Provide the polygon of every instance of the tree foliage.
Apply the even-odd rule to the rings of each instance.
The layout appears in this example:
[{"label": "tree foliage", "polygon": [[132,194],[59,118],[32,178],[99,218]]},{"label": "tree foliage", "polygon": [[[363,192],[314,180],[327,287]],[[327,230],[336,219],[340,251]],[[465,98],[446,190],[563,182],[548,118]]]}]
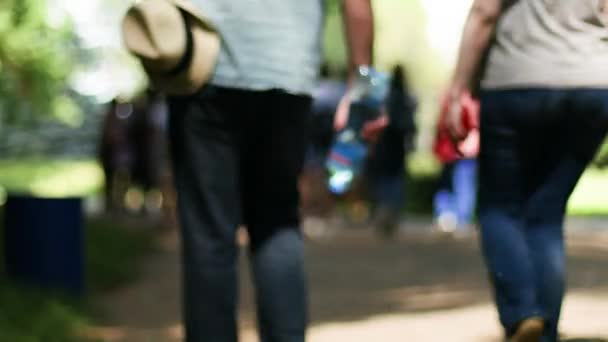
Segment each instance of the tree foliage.
[{"label": "tree foliage", "polygon": [[0,123],[17,124],[36,122],[43,118],[55,117],[67,123],[78,114],[78,108],[69,95],[68,81],[77,57],[76,39],[72,29],[67,23],[49,23],[47,2],[43,0],[1,0],[0,5]]}]

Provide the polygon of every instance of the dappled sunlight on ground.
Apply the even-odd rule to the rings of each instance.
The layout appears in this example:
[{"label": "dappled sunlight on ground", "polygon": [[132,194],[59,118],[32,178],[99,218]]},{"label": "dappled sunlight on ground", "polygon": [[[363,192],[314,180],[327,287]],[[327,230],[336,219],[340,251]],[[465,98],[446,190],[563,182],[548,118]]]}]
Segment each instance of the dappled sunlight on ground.
[{"label": "dappled sunlight on ground", "polygon": [[[307,341],[314,342],[424,341],[501,342],[501,332],[491,300],[491,295],[475,238],[456,240],[438,237],[428,233],[428,223],[425,225],[402,233],[396,240],[388,241],[377,238],[372,231],[363,229],[352,231],[338,229],[320,239],[310,241],[307,246],[311,308],[311,325]],[[147,342],[181,341],[184,333],[180,325],[179,292],[179,277],[177,240],[174,235],[162,240],[162,252],[150,259],[142,279],[132,287],[112,293],[100,300],[102,327],[95,331],[104,341]],[[601,234],[588,235],[575,233],[569,240],[570,292],[565,304],[562,327],[566,337],[576,341],[596,341],[585,337],[608,337],[608,325],[602,317],[608,317],[608,247],[608,236]],[[253,293],[248,271],[246,253],[241,254],[241,342],[256,342]],[[246,246],[246,236],[240,236],[239,243]]]}]

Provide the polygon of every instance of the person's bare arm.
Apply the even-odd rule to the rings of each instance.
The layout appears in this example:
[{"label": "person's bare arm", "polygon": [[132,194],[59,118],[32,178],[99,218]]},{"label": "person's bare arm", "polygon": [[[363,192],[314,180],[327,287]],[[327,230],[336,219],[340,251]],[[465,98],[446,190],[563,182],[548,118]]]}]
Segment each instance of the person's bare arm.
[{"label": "person's bare arm", "polygon": [[450,108],[446,123],[448,129],[453,138],[459,140],[464,138],[466,133],[461,123],[460,116],[460,98],[463,93],[471,90],[473,79],[481,61],[484,53],[491,41],[497,21],[501,14],[502,6],[502,0],[474,0],[473,4],[465,24],[454,75],[449,89],[448,98]]},{"label": "person's bare arm", "polygon": [[370,0],[342,0],[342,9],[344,25],[345,38],[348,50],[348,62],[349,78],[353,75],[356,67],[359,65],[372,65],[373,61],[374,25],[373,13]]},{"label": "person's bare arm", "polygon": [[[348,50],[348,76],[347,83],[350,84],[354,78],[356,67],[362,65],[373,65],[374,27],[373,11],[371,4],[371,0],[342,0],[342,10],[344,26],[345,38]],[[388,124],[388,117],[384,112],[379,118],[368,122],[364,126],[362,134],[367,139],[374,140],[379,134]],[[340,102],[334,120],[334,126],[336,130],[342,129],[346,124],[348,120],[350,101],[346,94]]]}]

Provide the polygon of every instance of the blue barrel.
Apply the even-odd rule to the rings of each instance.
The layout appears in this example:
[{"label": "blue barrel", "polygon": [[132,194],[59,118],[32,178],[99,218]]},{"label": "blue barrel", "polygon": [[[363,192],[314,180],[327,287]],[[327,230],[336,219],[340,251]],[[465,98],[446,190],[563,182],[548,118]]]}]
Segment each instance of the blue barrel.
[{"label": "blue barrel", "polygon": [[78,198],[40,198],[29,196],[18,196],[8,195],[5,210],[5,235],[6,269],[9,276],[19,282],[37,287],[60,291],[67,294],[79,296],[84,293],[84,262],[83,219],[82,200]]}]

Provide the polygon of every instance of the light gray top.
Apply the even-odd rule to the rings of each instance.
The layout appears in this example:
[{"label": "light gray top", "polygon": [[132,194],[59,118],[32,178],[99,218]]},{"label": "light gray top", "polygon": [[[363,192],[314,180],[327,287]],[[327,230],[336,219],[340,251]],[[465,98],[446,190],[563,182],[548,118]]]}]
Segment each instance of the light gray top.
[{"label": "light gray top", "polygon": [[608,15],[601,13],[601,0],[504,0],[506,8],[497,26],[496,39],[490,53],[485,75],[482,81],[482,88],[553,87],[597,87],[608,88]]},{"label": "light gray top", "polygon": [[281,89],[294,94],[311,94],[315,85],[321,58],[322,36],[324,13],[324,0],[191,0],[217,27],[222,39],[222,46],[217,66],[210,83],[218,86],[251,90]]}]

